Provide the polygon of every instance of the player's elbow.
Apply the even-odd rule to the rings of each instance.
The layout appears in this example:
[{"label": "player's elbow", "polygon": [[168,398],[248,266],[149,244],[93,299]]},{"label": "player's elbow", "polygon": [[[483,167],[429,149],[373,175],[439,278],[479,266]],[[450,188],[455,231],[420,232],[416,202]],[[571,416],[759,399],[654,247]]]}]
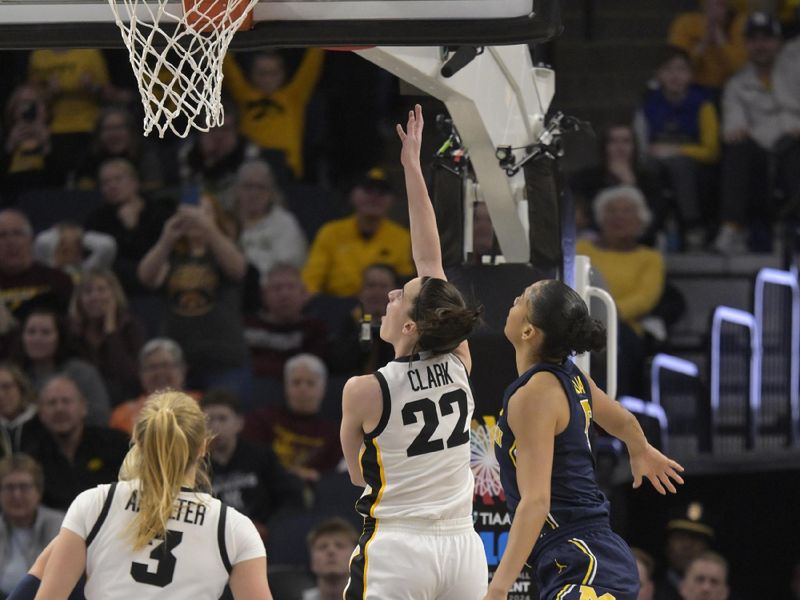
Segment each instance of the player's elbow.
[{"label": "player's elbow", "polygon": [[362,488],[366,486],[366,482],[361,474],[354,474],[350,473],[350,479],[352,484],[358,487],[362,487]]},{"label": "player's elbow", "polygon": [[546,515],[550,509],[550,495],[539,492],[522,496],[515,512],[516,516],[520,514],[520,512],[532,518],[539,514],[543,514]]}]

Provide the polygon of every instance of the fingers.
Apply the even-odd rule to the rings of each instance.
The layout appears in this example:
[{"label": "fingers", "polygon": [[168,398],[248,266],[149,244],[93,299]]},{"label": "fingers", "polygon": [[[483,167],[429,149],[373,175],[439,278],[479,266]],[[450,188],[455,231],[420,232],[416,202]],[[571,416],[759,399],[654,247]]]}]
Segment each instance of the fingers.
[{"label": "fingers", "polygon": [[648,474],[647,477],[648,479],[659,494],[666,495],[666,491],[657,477],[653,475]]},{"label": "fingers", "polygon": [[668,462],[669,466],[676,470],[677,471],[683,472],[685,470],[684,467],[675,461],[669,458]]},{"label": "fingers", "polygon": [[683,484],[684,482],[683,478],[676,472],[672,469],[667,469],[666,473],[669,477],[675,481],[680,484]]},{"label": "fingers", "polygon": [[409,110],[407,124],[405,130],[403,128],[401,124],[396,124],[396,129],[398,136],[402,142],[405,142],[408,137],[412,136],[417,139],[420,139],[424,123],[422,113],[422,109],[420,105],[416,104],[413,110]]},{"label": "fingers", "polygon": [[635,475],[634,477],[633,488],[636,489],[640,487],[642,482],[642,478],[641,475]]},{"label": "fingers", "polygon": [[658,479],[669,492],[674,494],[678,492],[677,491],[674,485],[668,476],[664,473],[658,473]]}]

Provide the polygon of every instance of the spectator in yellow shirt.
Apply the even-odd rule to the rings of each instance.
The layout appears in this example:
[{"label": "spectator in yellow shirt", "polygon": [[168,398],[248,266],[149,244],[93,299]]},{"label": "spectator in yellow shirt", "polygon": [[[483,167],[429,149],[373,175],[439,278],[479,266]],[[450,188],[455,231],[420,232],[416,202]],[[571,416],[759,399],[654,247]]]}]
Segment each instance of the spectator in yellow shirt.
[{"label": "spectator in yellow shirt", "polygon": [[308,49],[293,77],[287,81],[286,66],[282,55],[276,52],[261,52],[254,55],[247,78],[236,59],[230,54],[226,56],[223,65],[224,82],[238,107],[240,115],[240,131],[260,148],[280,150],[285,153],[287,163],[296,177],[301,179],[304,171],[302,146],[304,134],[306,108],[321,73],[324,56],[322,49]]},{"label": "spectator in yellow shirt", "polygon": [[747,16],[745,11],[737,12],[729,0],[703,0],[701,10],[679,14],[671,24],[667,43],[684,49],[691,57],[694,83],[719,91],[727,80],[745,63],[747,58],[744,39],[744,27]]},{"label": "spectator in yellow shirt", "polygon": [[99,49],[39,49],[32,52],[29,58],[28,81],[42,89],[48,101],[51,117],[50,126],[53,160],[61,166],[65,175],[81,166],[89,146],[99,111],[101,98],[110,86],[109,76],[105,60]]},{"label": "spectator in yellow shirt", "polygon": [[387,215],[394,197],[392,190],[380,169],[373,169],[350,191],[350,201],[355,209],[352,216],[330,222],[320,229],[312,244],[303,274],[303,281],[311,294],[321,293],[341,297],[357,296],[361,288],[363,271],[370,265],[378,263],[389,265],[403,278],[413,275],[413,265],[411,261],[411,243],[409,231],[404,227],[388,219]]},{"label": "spectator in yellow shirt", "polygon": [[602,190],[594,200],[593,207],[595,219],[600,229],[600,236],[597,241],[581,240],[576,244],[576,252],[589,257],[593,266],[602,278],[617,307],[619,323],[618,332],[618,394],[639,396],[643,388],[644,359],[648,344],[644,336],[646,330],[656,341],[663,342],[667,334],[665,318],[652,315],[664,293],[665,285],[665,269],[663,257],[658,251],[639,244],[639,240],[651,221],[651,214],[643,194],[638,188],[628,185],[620,185]]},{"label": "spectator in yellow shirt", "polygon": [[638,241],[649,223],[651,215],[642,192],[633,186],[620,185],[603,190],[594,200],[593,208],[600,231],[600,239],[596,242],[581,240],[576,244],[576,253],[588,256],[607,284],[609,291],[616,303],[620,319],[640,334],[642,333],[641,320],[652,312],[661,298],[665,284],[665,267],[662,255],[654,249],[640,245]]}]

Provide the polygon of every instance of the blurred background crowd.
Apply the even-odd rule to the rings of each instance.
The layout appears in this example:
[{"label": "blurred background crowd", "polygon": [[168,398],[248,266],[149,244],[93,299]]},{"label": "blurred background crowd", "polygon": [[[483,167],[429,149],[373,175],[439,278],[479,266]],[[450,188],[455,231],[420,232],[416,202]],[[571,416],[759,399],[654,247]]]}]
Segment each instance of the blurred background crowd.
[{"label": "blurred background crowd", "polygon": [[[80,491],[115,478],[136,416],[148,393],[167,387],[189,391],[202,404],[216,437],[210,451],[214,493],[253,519],[267,543],[276,599],[340,597],[358,524],[352,504],[357,494],[342,469],[338,430],[341,388],[348,377],[373,371],[392,358],[392,349],[375,335],[390,291],[414,274],[392,129],[408,105],[397,79],[351,53],[316,49],[229,54],[225,61],[225,125],[187,138],[142,138],[140,99],[123,50],[45,49],[0,54],[0,96],[4,104],[0,177],[0,597],[8,592],[59,528],[61,514]],[[670,328],[685,312],[685,300],[667,278],[666,254],[711,252],[724,256],[772,252],[793,240],[787,233],[800,218],[800,41],[796,0],[757,9],[733,0],[705,0],[697,9],[675,15],[650,66],[653,76],[628,87],[636,109],[593,123],[599,133],[597,158],[567,173],[575,202],[578,252],[590,256],[600,280],[616,300],[621,320],[620,392],[641,395],[645,357],[669,344]],[[728,565],[712,548],[715,531],[695,505],[668,522],[665,556],[638,555],[644,588],[640,598],[727,598]],[[475,204],[475,255],[497,253],[487,209]],[[557,42],[544,49],[559,72]],[[800,569],[795,570],[792,598],[800,598]]]}]

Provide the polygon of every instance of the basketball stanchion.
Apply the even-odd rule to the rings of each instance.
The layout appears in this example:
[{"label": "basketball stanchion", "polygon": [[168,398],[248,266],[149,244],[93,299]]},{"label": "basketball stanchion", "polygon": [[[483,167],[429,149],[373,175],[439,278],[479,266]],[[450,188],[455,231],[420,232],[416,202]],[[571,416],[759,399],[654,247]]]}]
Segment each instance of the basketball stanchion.
[{"label": "basketball stanchion", "polygon": [[148,135],[154,128],[162,138],[168,130],[180,137],[185,137],[193,130],[206,131],[223,123],[222,88],[222,63],[233,36],[238,30],[252,28],[252,10],[259,0],[183,0],[181,4],[168,0],[108,0],[128,51],[144,109],[144,135]]}]

